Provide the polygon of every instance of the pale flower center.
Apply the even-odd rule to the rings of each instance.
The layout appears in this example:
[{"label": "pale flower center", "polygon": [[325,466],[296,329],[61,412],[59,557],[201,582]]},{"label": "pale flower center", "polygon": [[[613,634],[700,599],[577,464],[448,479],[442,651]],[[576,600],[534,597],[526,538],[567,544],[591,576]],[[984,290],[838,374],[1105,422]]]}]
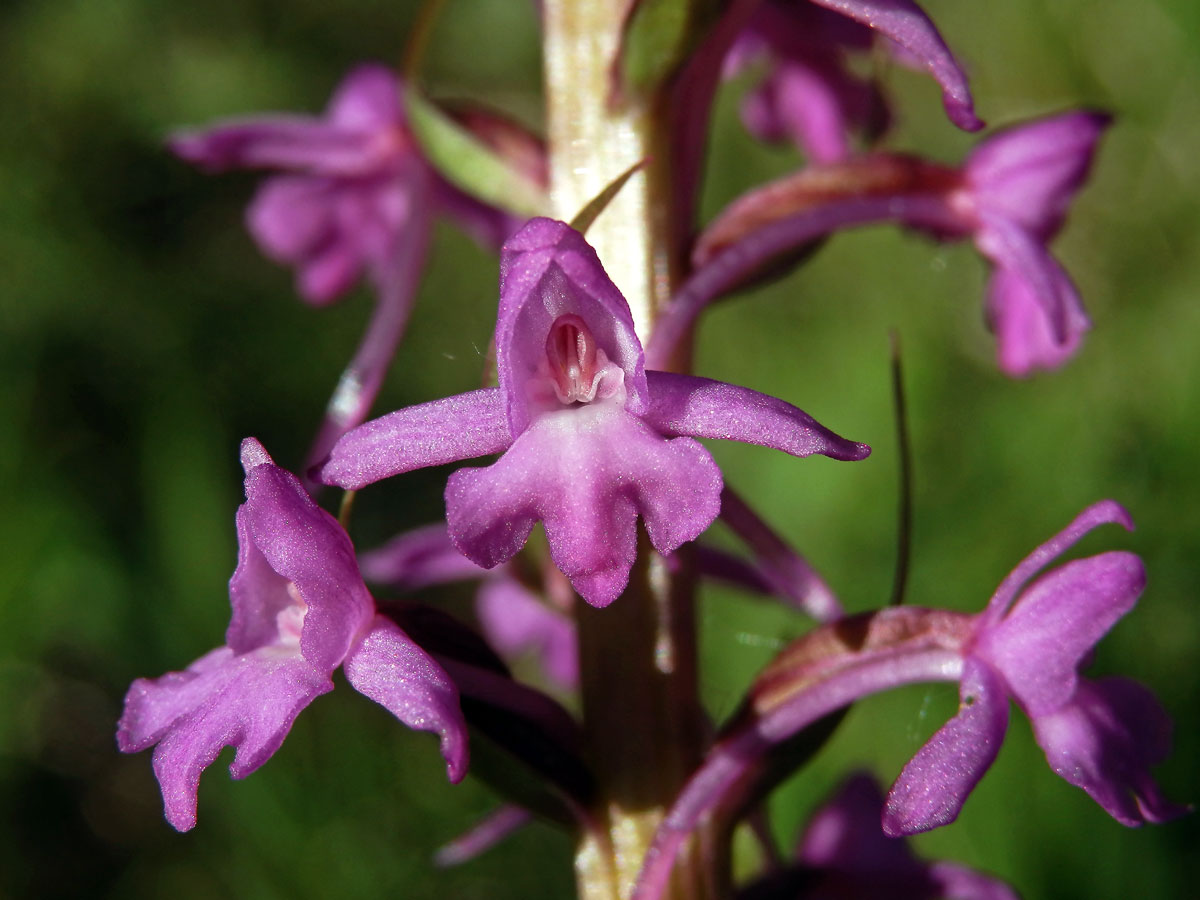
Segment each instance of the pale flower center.
[{"label": "pale flower center", "polygon": [[293,602],[276,615],[276,621],[281,641],[286,644],[299,644],[301,634],[305,617],[308,610],[308,605],[293,582],[288,581],[287,590]]},{"label": "pale flower center", "polygon": [[607,399],[617,394],[623,386],[624,372],[609,360],[580,316],[565,314],[558,317],[551,326],[545,345],[546,354],[538,374],[548,381],[559,404],[590,403],[597,399]]}]

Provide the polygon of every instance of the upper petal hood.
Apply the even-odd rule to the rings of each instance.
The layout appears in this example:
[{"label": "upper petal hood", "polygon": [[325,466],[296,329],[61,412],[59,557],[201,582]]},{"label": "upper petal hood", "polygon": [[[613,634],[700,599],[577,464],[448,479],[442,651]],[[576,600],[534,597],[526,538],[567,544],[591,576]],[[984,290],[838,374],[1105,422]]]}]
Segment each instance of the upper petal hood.
[{"label": "upper petal hood", "polygon": [[[301,649],[306,659],[323,672],[333,672],[374,613],[374,604],[361,578],[350,539],[335,519],[315,504],[295,476],[274,464],[260,444],[252,438],[242,442],[242,459],[246,474],[246,503],[243,507],[248,534],[270,568],[292,584],[307,606],[301,638]],[[248,573],[240,565],[230,585],[240,589]]]},{"label": "upper petal hood", "polygon": [[325,114],[331,123],[347,130],[370,132],[404,125],[401,83],[395,73],[386,66],[376,63],[368,63],[356,67],[340,83],[331,98]]},{"label": "upper petal hood", "polygon": [[603,269],[594,250],[579,233],[561,221],[535,217],[507,241],[500,254],[500,302],[496,329],[497,363],[500,388],[504,396],[511,431],[514,437],[527,427],[531,418],[524,389],[546,355],[545,343],[552,324],[560,316],[573,313],[583,320],[610,361],[623,370],[627,395],[625,408],[639,416],[649,407],[643,355],[627,302]]}]

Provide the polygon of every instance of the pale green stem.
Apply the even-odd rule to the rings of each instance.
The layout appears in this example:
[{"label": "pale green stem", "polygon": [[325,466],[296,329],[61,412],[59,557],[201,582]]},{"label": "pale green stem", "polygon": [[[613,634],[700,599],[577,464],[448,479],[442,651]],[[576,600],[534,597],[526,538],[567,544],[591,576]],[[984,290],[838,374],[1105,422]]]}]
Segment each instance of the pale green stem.
[{"label": "pale green stem", "polygon": [[[579,896],[591,900],[617,900],[628,897],[656,827],[703,750],[705,725],[697,690],[693,585],[685,564],[681,573],[671,573],[643,538],[628,590],[608,608],[596,611],[579,602],[581,677],[585,725],[590,759],[597,772],[601,799],[595,818],[606,825],[606,832],[583,837],[575,859]],[[567,222],[628,167],[650,156],[650,164],[630,180],[587,232],[606,270],[629,302],[639,337],[645,343],[657,313],[667,301],[678,277],[671,231],[671,172],[661,99],[610,106],[611,69],[628,0],[544,0],[545,74],[553,215]],[[710,878],[700,854],[679,864],[671,897],[690,900],[711,896]]]}]

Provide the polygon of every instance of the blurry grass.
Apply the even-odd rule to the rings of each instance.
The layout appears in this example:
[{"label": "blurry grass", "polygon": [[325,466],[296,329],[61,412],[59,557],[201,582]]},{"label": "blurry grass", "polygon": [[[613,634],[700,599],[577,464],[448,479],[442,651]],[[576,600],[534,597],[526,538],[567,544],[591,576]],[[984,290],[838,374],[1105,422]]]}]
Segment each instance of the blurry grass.
[{"label": "blurry grass", "polygon": [[[383,711],[344,687],[306,711],[277,757],[247,782],[232,784],[216,765],[203,780],[199,829],[181,838],[164,825],[147,755],[118,757],[111,732],[128,681],[184,665],[219,640],[228,616],[225,584],[234,562],[232,511],[240,500],[237,440],[255,433],[283,463],[295,465],[369,308],[363,293],[330,310],[310,311],[290,295],[290,275],[257,256],[240,223],[252,178],[205,178],[166,157],[159,142],[170,127],[264,109],[319,109],[343,71],[363,57],[397,61],[414,5],[374,0],[221,2],[183,8],[141,0],[24,2],[0,10],[0,377],[0,473],[5,487],[0,577],[0,897],[551,897],[571,894],[569,841],[540,825],[459,871],[433,872],[429,854],[493,804],[480,785],[447,786],[429,737],[399,730]],[[882,228],[838,237],[793,277],[715,310],[701,328],[700,371],[783,396],[876,451],[867,463],[796,460],[748,446],[713,446],[730,480],[815,562],[853,610],[879,605],[890,586],[894,547],[895,462],[887,369],[887,331],[903,337],[917,471],[911,602],[977,610],[1010,566],[1087,504],[1109,495],[1129,505],[1140,527],[1131,537],[1111,528],[1085,546],[1133,548],[1145,558],[1152,580],[1140,607],[1099,648],[1096,670],[1128,673],[1152,685],[1177,719],[1176,753],[1159,774],[1171,797],[1196,799],[1200,481],[1196,476],[1200,316],[1199,173],[1192,158],[1200,136],[1200,15],[1187,0],[1099,7],[1076,0],[1047,6],[1028,1],[987,5],[929,3],[948,40],[970,67],[981,112],[994,125],[1083,104],[1113,109],[1119,117],[1056,251],[1078,282],[1096,324],[1080,357],[1062,372],[1014,384],[997,375],[981,320],[984,267],[969,246],[941,247]],[[1027,897],[1186,896],[1198,873],[1194,820],[1134,832],[1121,828],[1050,772],[1018,715],[999,759],[954,826],[920,838],[921,849],[1009,876]],[[474,387],[496,297],[494,260],[444,229],[416,316],[380,409]],[[459,0],[437,33],[428,75],[435,94],[484,96],[530,122],[539,121],[537,38],[529,5],[508,0]],[[775,799],[778,832],[787,840],[848,766],[867,764],[887,780],[955,706],[950,689],[914,688],[861,704],[820,757]],[[715,716],[729,713],[754,671],[805,624],[782,610],[714,590],[703,596],[705,691]],[[740,128],[732,93],[721,100],[705,210],[796,164],[790,153],[756,147]],[[946,124],[929,79],[898,69],[890,80],[903,113],[896,144],[954,161],[974,142]],[[357,525],[371,538],[439,516],[442,471],[363,495]]]}]

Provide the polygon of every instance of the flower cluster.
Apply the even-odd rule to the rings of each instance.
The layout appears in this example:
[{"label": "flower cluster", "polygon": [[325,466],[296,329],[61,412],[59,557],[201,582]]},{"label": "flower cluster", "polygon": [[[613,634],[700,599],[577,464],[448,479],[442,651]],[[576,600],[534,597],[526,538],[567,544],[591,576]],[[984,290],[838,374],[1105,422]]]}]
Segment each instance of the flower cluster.
[{"label": "flower cluster", "polygon": [[[621,23],[617,56],[603,61],[604,98],[581,98],[600,119],[682,99],[665,124],[636,116],[621,127],[659,129],[656,146],[681,148],[705,116],[697,112],[720,81],[766,60],[742,110],[753,136],[796,144],[806,162],[796,173],[750,190],[699,229],[694,222],[697,147],[646,174],[671,190],[643,195],[652,212],[617,231],[647,243],[659,304],[617,287],[588,236],[638,167],[629,170],[583,210],[527,218],[466,194],[463,166],[482,165],[500,181],[517,167],[541,191],[534,209],[554,209],[545,174],[558,151],[487,115],[434,114],[452,154],[425,147],[408,114],[435,108],[381,65],[361,66],[345,78],[323,118],[270,115],[173,137],[174,153],[208,170],[271,169],[246,213],[249,230],[267,256],[296,268],[296,291],[313,306],[331,303],[365,275],[378,300],[360,347],[341,378],[301,479],[277,465],[254,438],[241,444],[246,500],[235,515],[239,549],[226,642],[181,671],[132,684],[118,728],[122,751],[151,748],[169,822],[182,831],[195,826],[198,779],[226,745],[236,747],[231,775],[245,777],[275,753],[301,710],[332,687],[335,670],[410,727],[436,733],[452,782],[466,774],[469,735],[508,755],[512,772],[483,773],[509,801],[438,856],[447,865],[472,857],[539,814],[579,836],[581,882],[593,896],[666,897],[680,851],[701,827],[690,861],[725,895],[736,892],[725,860],[737,824],[760,820],[768,793],[805,761],[845,708],[865,695],[921,681],[957,682],[961,708],[902,769],[885,799],[867,776],[856,776],[811,820],[793,856],[783,859],[760,827],[767,868],[739,888],[741,898],[937,896],[1011,900],[1009,887],[954,863],[922,864],[895,838],[951,823],[999,752],[1012,699],[1027,716],[1052,769],[1126,826],[1168,820],[1185,810],[1166,799],[1150,773],[1169,754],[1170,719],[1146,688],[1123,678],[1082,676],[1094,644],[1137,603],[1146,579],[1140,558],[1120,550],[1072,561],[1032,580],[1097,525],[1133,522],[1115,501],[1098,502],[1014,568],[979,614],[892,604],[848,617],[828,582],[739,495],[702,440],[731,440],[802,456],[861,462],[871,453],[781,398],[684,371],[697,318],[716,301],[807,256],[838,230],[872,224],[900,225],[942,241],[970,241],[992,266],[985,305],[1002,372],[1016,377],[1067,363],[1091,326],[1072,281],[1048,249],[1088,173],[1108,116],[1083,110],[1051,116],[986,136],[959,166],[880,147],[893,112],[880,82],[854,73],[849,54],[872,49],[935,78],[949,119],[964,130],[982,129],[963,71],[930,19],[910,0],[753,0],[731,3],[678,45],[683,56],[633,79],[623,54],[645,51],[646,6],[634,0]],[[497,319],[483,388],[406,407],[365,421],[404,331],[436,216],[446,215],[500,251]],[[712,729],[698,699],[694,621],[697,580],[712,578],[785,603],[816,621],[763,669],[731,718]],[[336,520],[314,500],[325,486],[353,492],[415,470],[482,459],[447,476],[444,519],[357,555],[347,532],[350,504]],[[453,581],[479,581],[472,616],[426,605],[430,588]],[[699,540],[719,518],[745,544],[745,557]],[[633,782],[655,795],[632,812],[621,807]],[[534,685],[515,678],[510,662],[536,657]],[[409,596],[376,602],[363,578]],[[562,28],[557,5],[545,3],[545,29]],[[579,690],[583,721],[566,709]]]}]

